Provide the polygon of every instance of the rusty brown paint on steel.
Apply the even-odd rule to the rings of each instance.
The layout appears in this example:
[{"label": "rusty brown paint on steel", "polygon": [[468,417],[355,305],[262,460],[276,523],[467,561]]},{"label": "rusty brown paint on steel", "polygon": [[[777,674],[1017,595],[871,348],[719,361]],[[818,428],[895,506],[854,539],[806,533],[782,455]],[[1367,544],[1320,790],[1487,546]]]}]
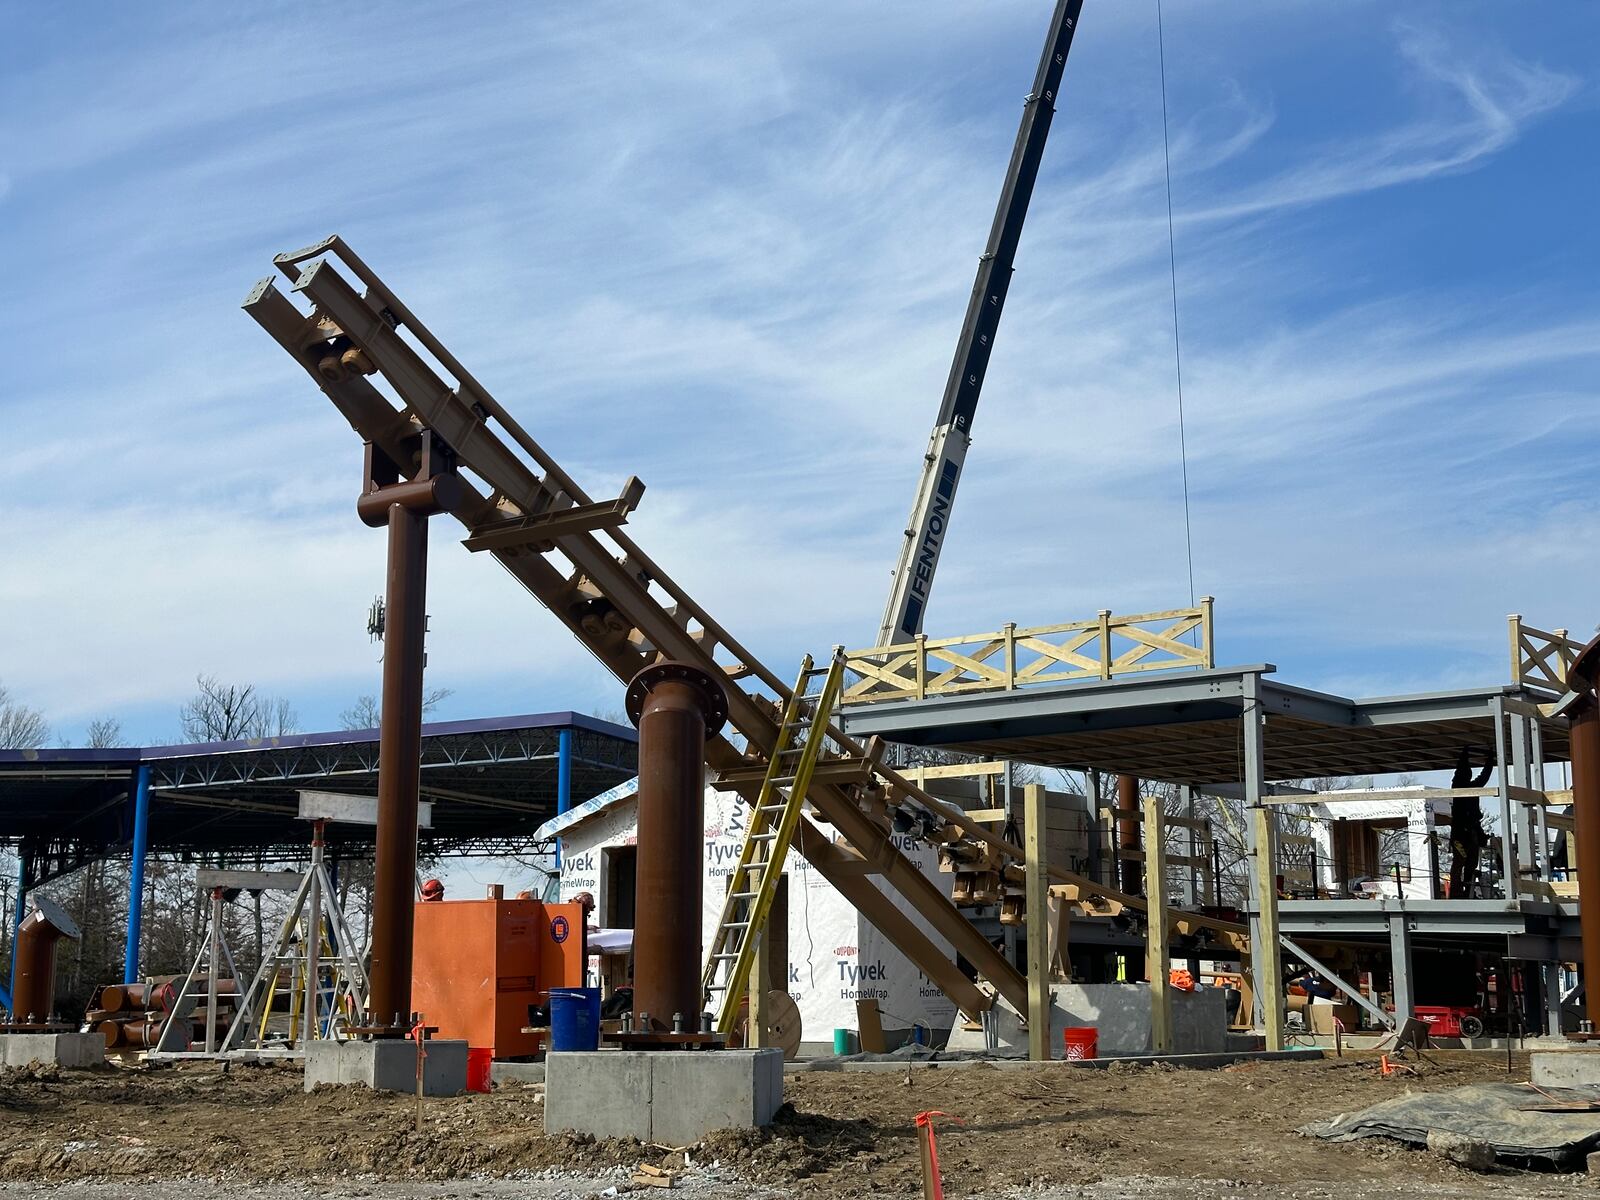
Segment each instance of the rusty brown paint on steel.
[{"label": "rusty brown paint on steel", "polygon": [[[1137,851],[1141,845],[1141,829],[1139,784],[1136,777],[1119,773],[1116,778],[1118,815],[1117,822],[1119,851]],[[1120,861],[1120,886],[1123,891],[1136,895],[1143,893],[1143,871],[1141,862],[1123,857]]]},{"label": "rusty brown paint on steel", "polygon": [[[1600,963],[1600,699],[1597,695],[1597,681],[1600,677],[1600,636],[1595,637],[1578,653],[1568,674],[1568,688],[1579,697],[1569,711],[1573,801],[1579,895],[1590,899],[1579,904],[1583,961]],[[1600,1030],[1600,987],[1591,986],[1586,989],[1585,1012],[1594,1029]]]},{"label": "rusty brown paint on steel", "polygon": [[426,434],[417,478],[399,482],[395,465],[369,443],[367,459],[367,487],[357,502],[358,516],[371,527],[387,526],[387,561],[379,751],[379,775],[368,999],[369,1023],[395,1035],[403,1033],[411,1015],[413,908],[416,866],[425,644],[428,516],[454,506],[460,496],[459,480]]},{"label": "rusty brown paint on steel", "polygon": [[[630,682],[626,696],[627,713],[639,729],[639,767],[633,1005],[637,1032],[672,1032],[674,1015],[682,1017],[682,1030],[697,1031],[701,1009],[701,942],[704,838],[703,833],[706,739],[720,728],[727,716],[727,697],[717,680],[696,665],[668,661],[644,668]],[[641,1014],[649,1014],[649,1029],[638,1024]]]},{"label": "rusty brown paint on steel", "polygon": [[79,932],[70,917],[50,900],[41,898],[19,927],[15,944],[15,975],[12,1012],[14,1022],[31,1024],[49,1022],[55,1015],[55,964],[57,943],[64,937],[76,938]]}]

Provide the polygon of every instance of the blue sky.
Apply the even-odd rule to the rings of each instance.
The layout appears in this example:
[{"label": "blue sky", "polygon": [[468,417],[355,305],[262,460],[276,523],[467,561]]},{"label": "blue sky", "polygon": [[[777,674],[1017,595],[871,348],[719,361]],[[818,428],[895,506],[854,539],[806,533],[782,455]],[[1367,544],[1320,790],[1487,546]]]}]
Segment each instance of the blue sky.
[{"label": "blue sky", "polygon": [[[382,581],[382,536],[355,520],[360,445],[308,380],[237,308],[273,255],[339,231],[595,495],[637,473],[650,486],[633,535],[782,675],[805,651],[869,641],[1050,6],[1045,0],[756,5],[109,5],[91,28],[78,10],[0,3],[0,242],[9,268],[0,308],[8,374],[0,405],[10,451],[0,523],[0,680],[75,741],[91,717],[116,714],[138,742],[169,738],[198,671],[289,696],[306,728],[325,727],[379,676],[364,613]],[[1196,589],[1216,596],[1221,660],[1277,662],[1286,681],[1364,695],[1502,680],[1506,613],[1586,631],[1598,620],[1600,513],[1593,486],[1600,401],[1599,6],[1577,0],[1520,9],[1480,2],[1324,4],[1168,1],[1166,29]],[[1181,605],[1187,601],[1153,0],[1087,1],[1018,264],[928,625],[934,635]],[[429,682],[455,689],[440,716],[620,707],[620,687],[492,562],[470,557],[439,522],[434,541]]]}]

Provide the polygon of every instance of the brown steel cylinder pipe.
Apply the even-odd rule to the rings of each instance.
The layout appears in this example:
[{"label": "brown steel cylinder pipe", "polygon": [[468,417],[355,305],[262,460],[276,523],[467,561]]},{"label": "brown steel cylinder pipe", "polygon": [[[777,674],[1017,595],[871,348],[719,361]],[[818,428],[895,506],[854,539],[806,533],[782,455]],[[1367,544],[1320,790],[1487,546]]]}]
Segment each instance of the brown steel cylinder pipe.
[{"label": "brown steel cylinder pipe", "polygon": [[371,527],[388,526],[387,565],[379,752],[378,811],[376,835],[368,998],[368,1024],[391,1036],[405,1033],[411,1014],[415,876],[416,867],[425,650],[428,518],[459,503],[464,490],[447,448],[425,432],[416,477],[401,481],[398,468],[369,443],[366,466],[367,484],[357,503],[358,517]]},{"label": "brown steel cylinder pipe", "polygon": [[140,1011],[148,1007],[148,987],[141,983],[106,985],[100,992],[99,1007],[107,1012]]},{"label": "brown steel cylinder pipe", "polygon": [[[727,701],[722,686],[697,666],[665,661],[643,669],[630,683],[626,697],[627,713],[639,730],[639,768],[633,1009],[638,1033],[672,1032],[674,1015],[681,1016],[686,1030],[697,1031],[704,998],[701,992],[701,948],[704,836],[705,741],[727,720]],[[648,1027],[639,1019],[648,1013]]]},{"label": "brown steel cylinder pipe", "polygon": [[410,1018],[413,916],[417,844],[423,686],[428,515],[397,503],[387,508],[388,548],[379,748],[378,813],[376,835],[368,1009],[372,1025],[398,1028]]},{"label": "brown steel cylinder pipe", "polygon": [[[1141,806],[1138,778],[1120,773],[1116,778],[1117,788],[1117,806],[1119,810],[1132,810],[1120,812],[1117,821],[1119,851],[1138,850],[1142,843]],[[1143,870],[1138,860],[1120,859],[1120,889],[1127,893],[1140,896],[1143,892]]]},{"label": "brown steel cylinder pipe", "polygon": [[1568,712],[1576,850],[1575,858],[1580,896],[1580,928],[1586,979],[1585,1012],[1593,1030],[1600,1031],[1600,979],[1587,980],[1587,963],[1600,963],[1600,699],[1597,695],[1597,678],[1600,674],[1600,635],[1581,650],[1569,671],[1567,686],[1578,698]]},{"label": "brown steel cylinder pipe", "polygon": [[42,1024],[52,1022],[55,1006],[55,971],[56,945],[63,937],[76,939],[80,932],[69,915],[48,897],[40,896],[34,900],[35,908],[23,921],[17,932],[15,947],[15,974],[12,1015],[13,1023]]}]

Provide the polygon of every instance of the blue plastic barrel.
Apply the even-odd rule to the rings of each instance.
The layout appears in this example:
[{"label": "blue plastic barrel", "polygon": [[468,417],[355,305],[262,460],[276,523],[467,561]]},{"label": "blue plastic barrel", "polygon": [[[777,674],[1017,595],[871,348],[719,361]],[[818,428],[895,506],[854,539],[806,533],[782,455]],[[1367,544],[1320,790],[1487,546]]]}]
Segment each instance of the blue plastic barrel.
[{"label": "blue plastic barrel", "polygon": [[551,1043],[549,1048],[553,1051],[596,1051],[599,1047],[601,996],[599,988],[566,988],[550,990]]}]

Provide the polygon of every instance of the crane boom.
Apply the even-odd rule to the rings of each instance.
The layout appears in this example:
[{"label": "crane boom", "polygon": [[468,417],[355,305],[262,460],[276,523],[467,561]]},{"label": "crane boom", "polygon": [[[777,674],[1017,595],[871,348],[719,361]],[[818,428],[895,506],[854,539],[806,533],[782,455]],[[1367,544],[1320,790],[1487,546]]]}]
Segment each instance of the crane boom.
[{"label": "crane boom", "polygon": [[970,439],[970,429],[1011,279],[1015,255],[1053,117],[1056,97],[1082,7],[1082,0],[1057,0],[1050,30],[1024,110],[986,248],[978,270],[893,578],[877,645],[909,641],[920,631]]}]

